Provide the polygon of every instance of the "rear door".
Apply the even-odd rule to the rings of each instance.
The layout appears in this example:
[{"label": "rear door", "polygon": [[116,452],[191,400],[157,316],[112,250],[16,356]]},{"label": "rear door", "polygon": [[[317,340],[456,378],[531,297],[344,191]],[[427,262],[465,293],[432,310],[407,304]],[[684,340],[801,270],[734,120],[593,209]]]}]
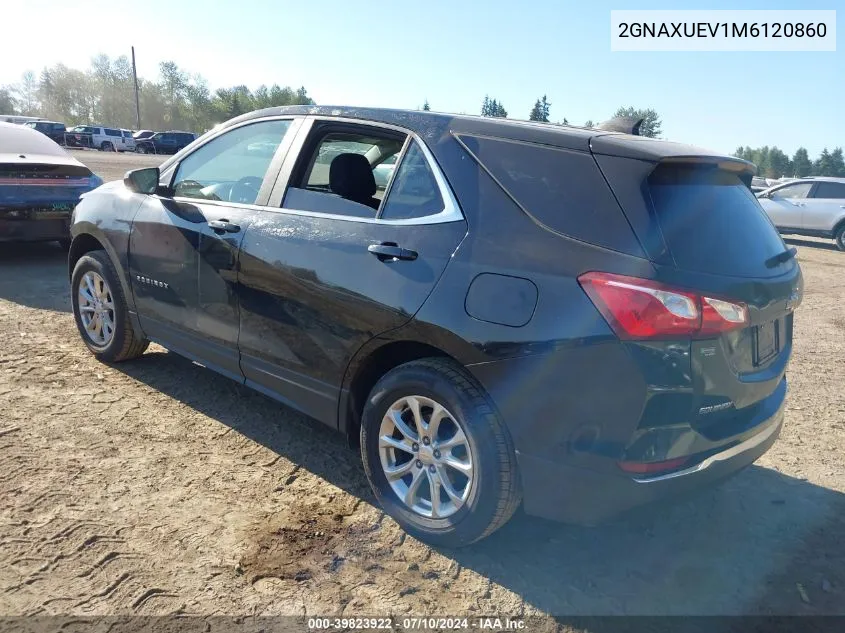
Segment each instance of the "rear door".
[{"label": "rear door", "polygon": [[[309,118],[289,154],[270,199],[272,208],[258,212],[242,245],[239,288],[241,311],[240,349],[242,370],[249,384],[332,426],[336,425],[338,395],[345,370],[354,353],[371,338],[408,322],[431,292],[468,228],[442,174],[422,141],[407,131],[380,125]],[[395,155],[398,162],[384,187],[379,187],[372,171]]]},{"label": "rear door", "polygon": [[[130,267],[137,308],[145,332],[174,350],[196,359],[233,378],[242,379],[237,348],[239,309],[236,289],[239,251],[245,234],[256,213],[258,206],[266,201],[278,170],[277,153],[293,123],[290,118],[252,122],[225,130],[185,157],[164,176],[173,197],[151,196],[142,206],[134,220],[130,240]],[[254,143],[261,143],[261,151],[253,151]]]},{"label": "rear door", "polygon": [[812,197],[806,200],[803,210],[803,228],[813,231],[831,231],[845,215],[845,182],[823,181],[817,181],[816,186],[812,193]]}]

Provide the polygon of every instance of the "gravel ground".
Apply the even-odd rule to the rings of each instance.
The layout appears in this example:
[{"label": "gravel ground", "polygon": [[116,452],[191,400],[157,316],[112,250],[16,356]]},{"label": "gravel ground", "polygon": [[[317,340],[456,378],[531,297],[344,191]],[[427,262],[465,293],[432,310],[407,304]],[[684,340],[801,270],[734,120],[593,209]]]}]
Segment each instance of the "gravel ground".
[{"label": "gravel ground", "polygon": [[[739,476],[690,500],[639,513],[596,528],[576,528],[517,515],[507,526],[480,544],[458,551],[434,550],[406,535],[373,504],[359,458],[337,434],[266,398],[155,346],[138,360],[113,366],[97,363],[80,342],[72,319],[64,254],[54,245],[2,246],[0,258],[0,614],[250,614],[561,615],[636,614],[845,614],[845,314],[845,256],[824,241],[795,241],[806,280],[805,302],[798,312],[785,429],[772,450]],[[109,179],[156,158],[80,152],[95,171]]]},{"label": "gravel ground", "polygon": [[87,166],[106,181],[122,179],[127,171],[140,168],[157,166],[170,157],[165,155],[157,155],[111,152],[104,152],[96,150],[80,150],[70,150],[72,155]]}]

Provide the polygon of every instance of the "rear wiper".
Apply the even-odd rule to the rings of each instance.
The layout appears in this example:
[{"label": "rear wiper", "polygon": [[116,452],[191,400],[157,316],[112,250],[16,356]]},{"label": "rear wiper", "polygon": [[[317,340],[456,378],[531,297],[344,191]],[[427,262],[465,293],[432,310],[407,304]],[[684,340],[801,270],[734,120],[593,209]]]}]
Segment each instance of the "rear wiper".
[{"label": "rear wiper", "polygon": [[786,250],[766,260],[765,265],[770,268],[772,268],[780,264],[785,262],[794,257],[797,253],[797,249],[795,247],[791,247]]}]

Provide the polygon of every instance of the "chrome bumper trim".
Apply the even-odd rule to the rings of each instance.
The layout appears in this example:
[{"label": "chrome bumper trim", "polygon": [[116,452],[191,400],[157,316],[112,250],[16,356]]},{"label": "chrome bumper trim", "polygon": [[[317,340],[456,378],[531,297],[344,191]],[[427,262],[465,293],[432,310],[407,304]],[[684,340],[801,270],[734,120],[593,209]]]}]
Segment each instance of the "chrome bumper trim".
[{"label": "chrome bumper trim", "polygon": [[686,476],[705,470],[715,463],[728,460],[742,453],[757,447],[779,431],[782,425],[782,420],[771,424],[768,428],[744,441],[716,454],[710,456],[701,462],[691,467],[663,475],[646,478],[634,478],[635,483],[648,484]]}]

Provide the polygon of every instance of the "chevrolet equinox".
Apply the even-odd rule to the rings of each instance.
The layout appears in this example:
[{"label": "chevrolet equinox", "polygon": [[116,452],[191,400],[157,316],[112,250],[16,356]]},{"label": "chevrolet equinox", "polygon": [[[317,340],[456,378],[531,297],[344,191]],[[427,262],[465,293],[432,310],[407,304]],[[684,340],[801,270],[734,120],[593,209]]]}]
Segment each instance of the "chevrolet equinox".
[{"label": "chevrolet equinox", "polygon": [[[774,443],[781,429],[795,310],[804,291],[800,267],[751,192],[752,164],[697,148],[618,132],[436,113],[335,107],[283,107],[248,113],[204,135],[157,168],[138,169],[85,195],[75,210],[69,261],[74,316],[83,341],[98,360],[114,362],[137,358],[151,340],[343,432],[360,447],[364,468],[378,501],[405,530],[428,543],[457,547],[484,538],[506,522],[521,502],[527,513],[587,525],[636,506],[718,481],[753,463]],[[392,165],[387,178],[374,178],[381,165]]]}]

